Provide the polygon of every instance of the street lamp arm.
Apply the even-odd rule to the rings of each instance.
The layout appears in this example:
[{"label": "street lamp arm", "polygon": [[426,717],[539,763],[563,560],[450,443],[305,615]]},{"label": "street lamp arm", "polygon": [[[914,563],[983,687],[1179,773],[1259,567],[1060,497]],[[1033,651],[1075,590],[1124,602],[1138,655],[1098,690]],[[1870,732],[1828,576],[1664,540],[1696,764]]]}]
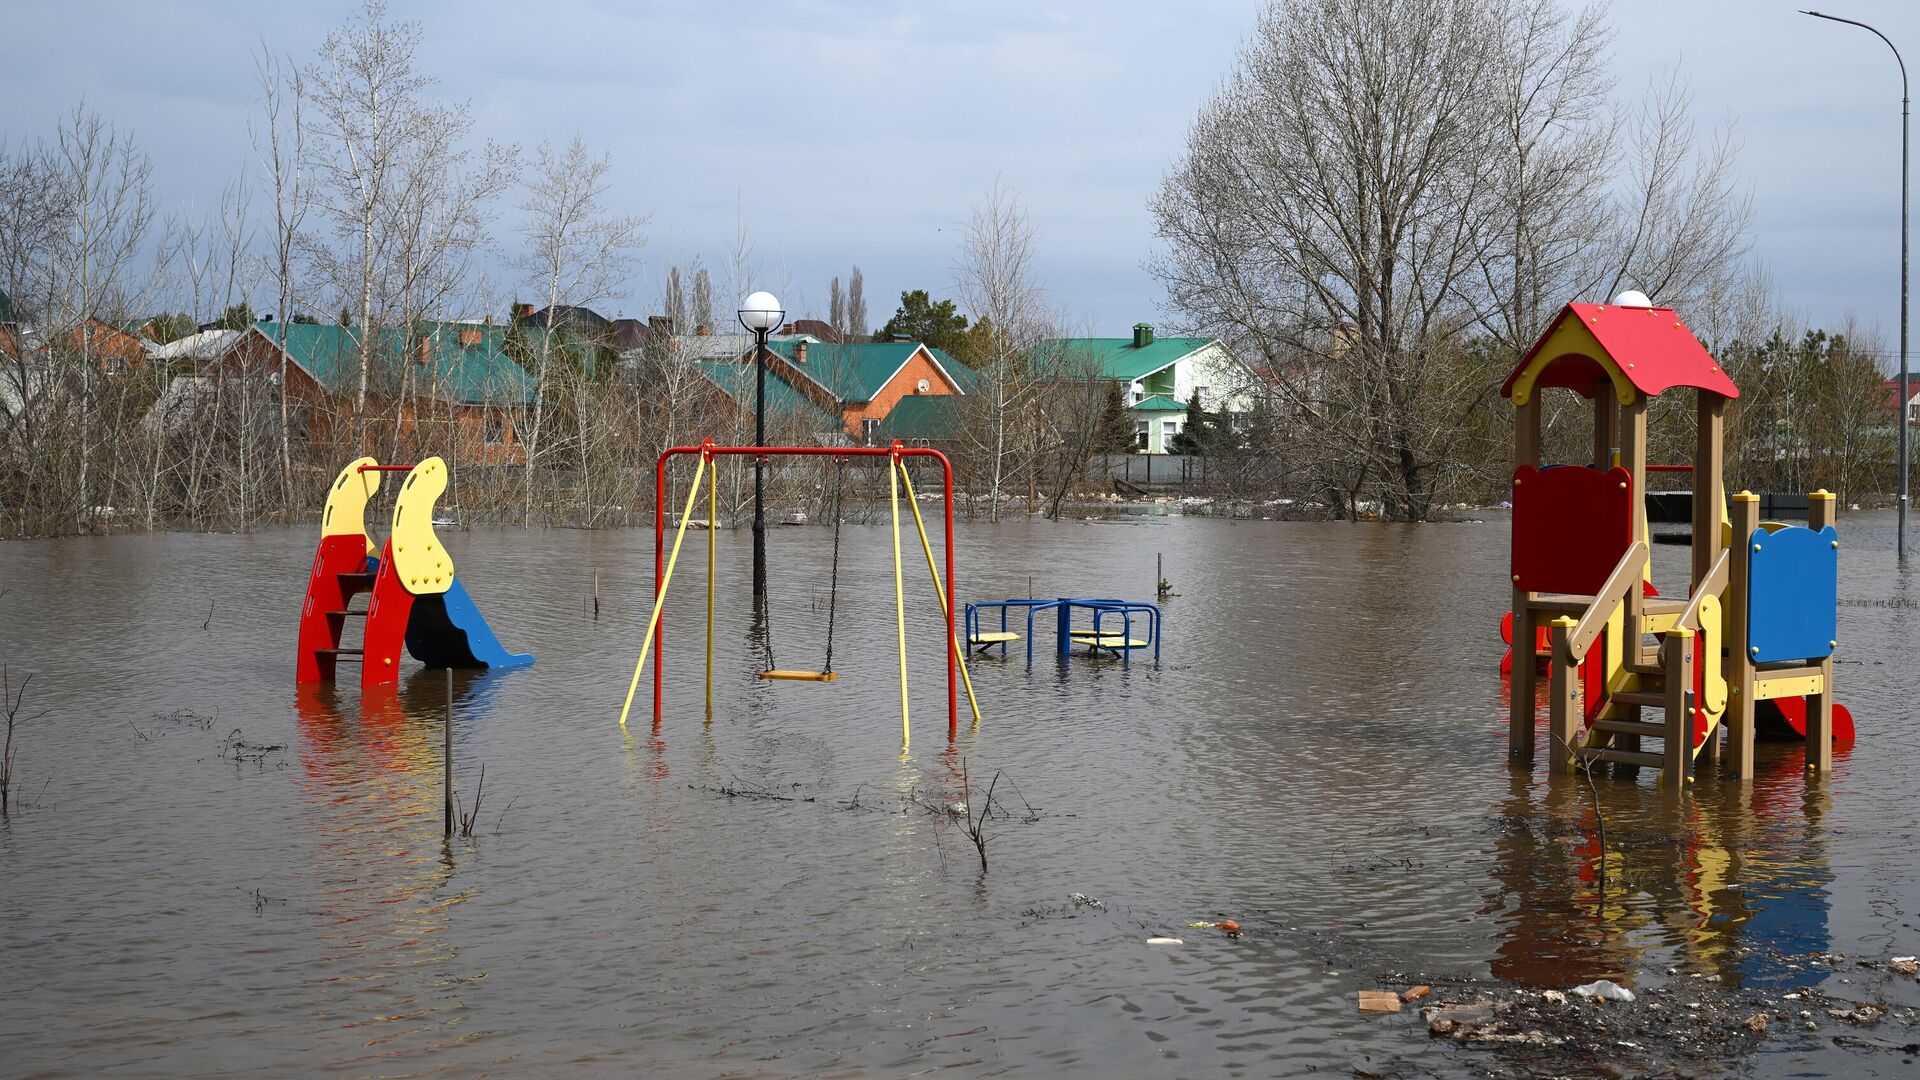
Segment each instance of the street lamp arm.
[{"label": "street lamp arm", "polygon": [[1865,29],[1881,39],[1894,53],[1902,75],[1903,89],[1903,103],[1908,100],[1908,77],[1903,58],[1895,45],[1881,32],[1871,25],[1854,20],[1810,10],[1802,9],[1800,13],[1825,20],[1848,24]]}]

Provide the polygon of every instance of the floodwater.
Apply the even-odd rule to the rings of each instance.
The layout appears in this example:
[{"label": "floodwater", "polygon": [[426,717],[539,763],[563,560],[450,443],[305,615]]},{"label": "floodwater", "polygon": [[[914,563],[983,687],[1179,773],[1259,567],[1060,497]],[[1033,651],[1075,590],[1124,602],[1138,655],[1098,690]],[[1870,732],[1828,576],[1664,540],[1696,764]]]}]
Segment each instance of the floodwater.
[{"label": "floodwater", "polygon": [[[1858,718],[1860,742],[1809,792],[1798,746],[1767,746],[1750,790],[1709,780],[1677,811],[1666,810],[1652,779],[1598,778],[1613,851],[1606,895],[1598,887],[1592,797],[1583,784],[1507,764],[1497,622],[1505,598],[1506,521],[1397,527],[1166,518],[960,527],[960,595],[1151,595],[1157,553],[1172,584],[1162,662],[1058,661],[1047,646],[975,662],[984,719],[948,743],[940,636],[916,537],[904,537],[913,739],[902,753],[890,537],[884,525],[845,528],[831,684],[759,682],[746,598],[747,534],[721,532],[715,719],[703,723],[704,534],[692,533],[668,610],[666,717],[655,731],[644,682],[628,731],[616,724],[650,601],[650,531],[445,531],[464,583],[508,647],[537,654],[534,668],[456,680],[456,759],[464,801],[486,772],[475,837],[441,839],[443,676],[409,662],[397,694],[364,698],[357,688],[295,693],[293,635],[314,538],[309,531],[90,538],[0,544],[0,652],[15,687],[31,671],[17,749],[22,805],[0,827],[0,1074],[12,1077],[333,1075],[907,1076],[947,1068],[962,1075],[1267,1076],[1314,1071],[1387,1076],[1651,1071],[1627,1049],[1610,1061],[1460,1047],[1428,1036],[1418,1017],[1356,1014],[1355,990],[1485,982],[1564,988],[1603,975],[1641,988],[1698,977],[1763,994],[1814,985],[1839,998],[1920,1005],[1913,981],[1803,962],[1810,951],[1881,959],[1920,952],[1915,643],[1920,589],[1893,565],[1890,516],[1844,516],[1839,694]],[[830,533],[800,528],[773,531],[772,642],[779,667],[818,667],[826,644]],[[1741,1075],[1906,1074],[1911,1056],[1839,1040],[1786,1027],[1722,1063]],[[964,769],[977,806],[997,774],[986,871],[949,803],[965,799]],[[1684,550],[1660,549],[1661,574],[1679,573]],[[1238,939],[1189,923],[1237,919]]]}]

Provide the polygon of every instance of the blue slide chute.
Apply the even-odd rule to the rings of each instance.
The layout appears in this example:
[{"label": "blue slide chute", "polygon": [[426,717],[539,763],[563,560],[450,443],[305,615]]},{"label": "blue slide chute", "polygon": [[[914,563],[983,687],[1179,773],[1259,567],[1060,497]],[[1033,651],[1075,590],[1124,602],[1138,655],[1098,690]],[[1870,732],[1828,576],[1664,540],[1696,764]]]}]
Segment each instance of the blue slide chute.
[{"label": "blue slide chute", "polygon": [[508,652],[500,642],[456,575],[445,593],[419,595],[414,600],[406,634],[406,647],[413,657],[430,667],[503,669],[532,665],[534,661],[532,654]]}]

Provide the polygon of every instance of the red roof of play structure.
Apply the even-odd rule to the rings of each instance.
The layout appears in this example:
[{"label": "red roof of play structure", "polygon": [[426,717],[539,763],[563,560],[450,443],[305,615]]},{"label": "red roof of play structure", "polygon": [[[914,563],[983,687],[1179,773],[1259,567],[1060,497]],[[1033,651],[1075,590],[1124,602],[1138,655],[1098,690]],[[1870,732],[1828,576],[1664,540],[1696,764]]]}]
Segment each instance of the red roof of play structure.
[{"label": "red roof of play structure", "polygon": [[[1737,387],[1670,308],[1568,303],[1502,385],[1502,394],[1510,397],[1514,383],[1567,319],[1578,319],[1642,394],[1652,398],[1674,387],[1693,387],[1731,398],[1739,397]],[[1591,357],[1569,354],[1551,359],[1533,383],[1537,387],[1565,387],[1589,397],[1593,385],[1609,376]]]}]

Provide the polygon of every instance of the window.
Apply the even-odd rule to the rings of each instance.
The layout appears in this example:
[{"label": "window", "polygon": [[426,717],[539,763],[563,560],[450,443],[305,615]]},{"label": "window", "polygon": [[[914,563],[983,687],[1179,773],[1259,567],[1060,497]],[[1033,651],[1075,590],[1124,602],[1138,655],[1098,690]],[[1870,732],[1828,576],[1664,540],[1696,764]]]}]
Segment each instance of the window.
[{"label": "window", "polygon": [[875,435],[880,425],[880,420],[871,418],[865,418],[861,420],[862,428],[862,437],[864,442],[869,445],[873,443]]},{"label": "window", "polygon": [[505,423],[502,417],[497,413],[489,413],[485,420],[483,440],[486,445],[497,445],[503,442],[505,435]]},{"label": "window", "polygon": [[1135,424],[1135,438],[1136,448],[1143,451],[1149,448],[1149,422],[1145,420],[1138,420]]},{"label": "window", "polygon": [[1194,392],[1200,403],[1203,408],[1207,407],[1209,400],[1209,387],[1205,385],[1199,385],[1194,388]]}]

